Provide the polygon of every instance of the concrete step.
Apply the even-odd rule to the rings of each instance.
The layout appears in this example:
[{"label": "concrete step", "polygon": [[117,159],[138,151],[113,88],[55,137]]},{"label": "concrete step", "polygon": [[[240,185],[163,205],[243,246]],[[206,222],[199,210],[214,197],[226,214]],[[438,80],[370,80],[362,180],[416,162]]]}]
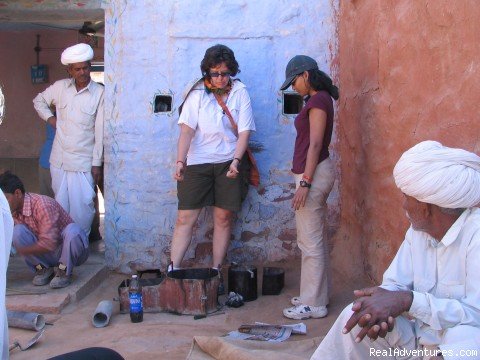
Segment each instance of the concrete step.
[{"label": "concrete step", "polygon": [[28,268],[20,256],[11,257],[9,263],[7,274],[7,289],[6,306],[8,310],[35,312],[43,314],[60,314],[64,307],[73,302],[79,301],[90,293],[106,278],[108,271],[104,263],[103,253],[90,253],[89,259],[82,265],[74,269],[72,284],[65,288],[61,289],[51,289],[48,284],[44,286],[34,286],[31,281],[34,275]]}]

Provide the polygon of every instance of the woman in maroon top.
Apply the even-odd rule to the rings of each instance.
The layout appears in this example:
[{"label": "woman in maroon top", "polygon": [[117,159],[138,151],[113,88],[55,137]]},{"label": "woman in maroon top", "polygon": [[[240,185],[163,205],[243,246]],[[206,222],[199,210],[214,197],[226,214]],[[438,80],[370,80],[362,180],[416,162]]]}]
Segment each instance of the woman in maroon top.
[{"label": "woman in maroon top", "polygon": [[286,70],[286,79],[281,88],[282,91],[292,85],[293,89],[306,99],[305,105],[294,121],[297,132],[294,151],[292,171],[294,175],[296,184],[296,191],[292,203],[295,213],[297,232],[297,243],[302,252],[300,295],[291,299],[292,307],[283,310],[284,316],[295,319],[321,318],[327,315],[329,276],[329,253],[324,226],[327,209],[326,202],[334,182],[334,169],[328,150],[332,135],[334,111],[332,98],[337,100],[339,96],[338,89],[332,82],[329,76],[319,70],[315,60],[305,55],[297,55],[289,61]]}]

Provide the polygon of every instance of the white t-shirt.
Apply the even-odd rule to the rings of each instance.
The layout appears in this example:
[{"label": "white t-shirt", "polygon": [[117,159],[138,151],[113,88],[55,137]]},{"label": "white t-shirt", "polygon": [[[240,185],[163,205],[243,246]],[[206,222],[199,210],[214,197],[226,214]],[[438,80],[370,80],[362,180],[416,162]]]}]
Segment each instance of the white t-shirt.
[{"label": "white t-shirt", "polygon": [[[233,159],[237,138],[231,125],[227,115],[225,114],[212,93],[206,93],[203,82],[200,83],[194,87],[183,104],[183,108],[177,124],[184,124],[196,131],[190,145],[187,157],[187,164],[192,165],[208,163],[219,163],[228,161]],[[255,131],[255,125],[253,117],[250,98],[244,84],[239,81],[233,81],[233,85],[229,95],[225,103],[230,111],[238,127],[238,132],[249,131]]]}]

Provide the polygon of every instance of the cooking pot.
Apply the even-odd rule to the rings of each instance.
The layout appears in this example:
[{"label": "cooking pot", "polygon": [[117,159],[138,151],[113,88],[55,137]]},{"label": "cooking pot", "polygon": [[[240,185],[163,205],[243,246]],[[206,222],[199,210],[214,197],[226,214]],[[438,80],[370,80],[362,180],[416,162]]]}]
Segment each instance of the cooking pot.
[{"label": "cooking pot", "polygon": [[277,267],[263,267],[262,286],[262,295],[279,295],[284,286],[284,278],[285,272],[283,268]]},{"label": "cooking pot", "polygon": [[257,299],[257,268],[253,266],[248,266],[232,265],[228,271],[228,286],[229,292],[234,292],[239,294],[243,296],[244,301],[251,301]]}]

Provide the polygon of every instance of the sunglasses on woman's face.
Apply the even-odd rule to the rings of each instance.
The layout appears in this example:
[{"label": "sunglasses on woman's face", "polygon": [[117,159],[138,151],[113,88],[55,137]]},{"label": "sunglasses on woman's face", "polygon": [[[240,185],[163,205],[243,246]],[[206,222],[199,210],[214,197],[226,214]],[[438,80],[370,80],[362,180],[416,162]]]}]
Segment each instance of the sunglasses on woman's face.
[{"label": "sunglasses on woman's face", "polygon": [[293,86],[298,78],[304,73],[302,73],[297,75],[296,75],[291,84]]},{"label": "sunglasses on woman's face", "polygon": [[212,72],[211,71],[210,76],[214,78],[222,76],[220,77],[228,77],[232,74],[229,72]]}]

